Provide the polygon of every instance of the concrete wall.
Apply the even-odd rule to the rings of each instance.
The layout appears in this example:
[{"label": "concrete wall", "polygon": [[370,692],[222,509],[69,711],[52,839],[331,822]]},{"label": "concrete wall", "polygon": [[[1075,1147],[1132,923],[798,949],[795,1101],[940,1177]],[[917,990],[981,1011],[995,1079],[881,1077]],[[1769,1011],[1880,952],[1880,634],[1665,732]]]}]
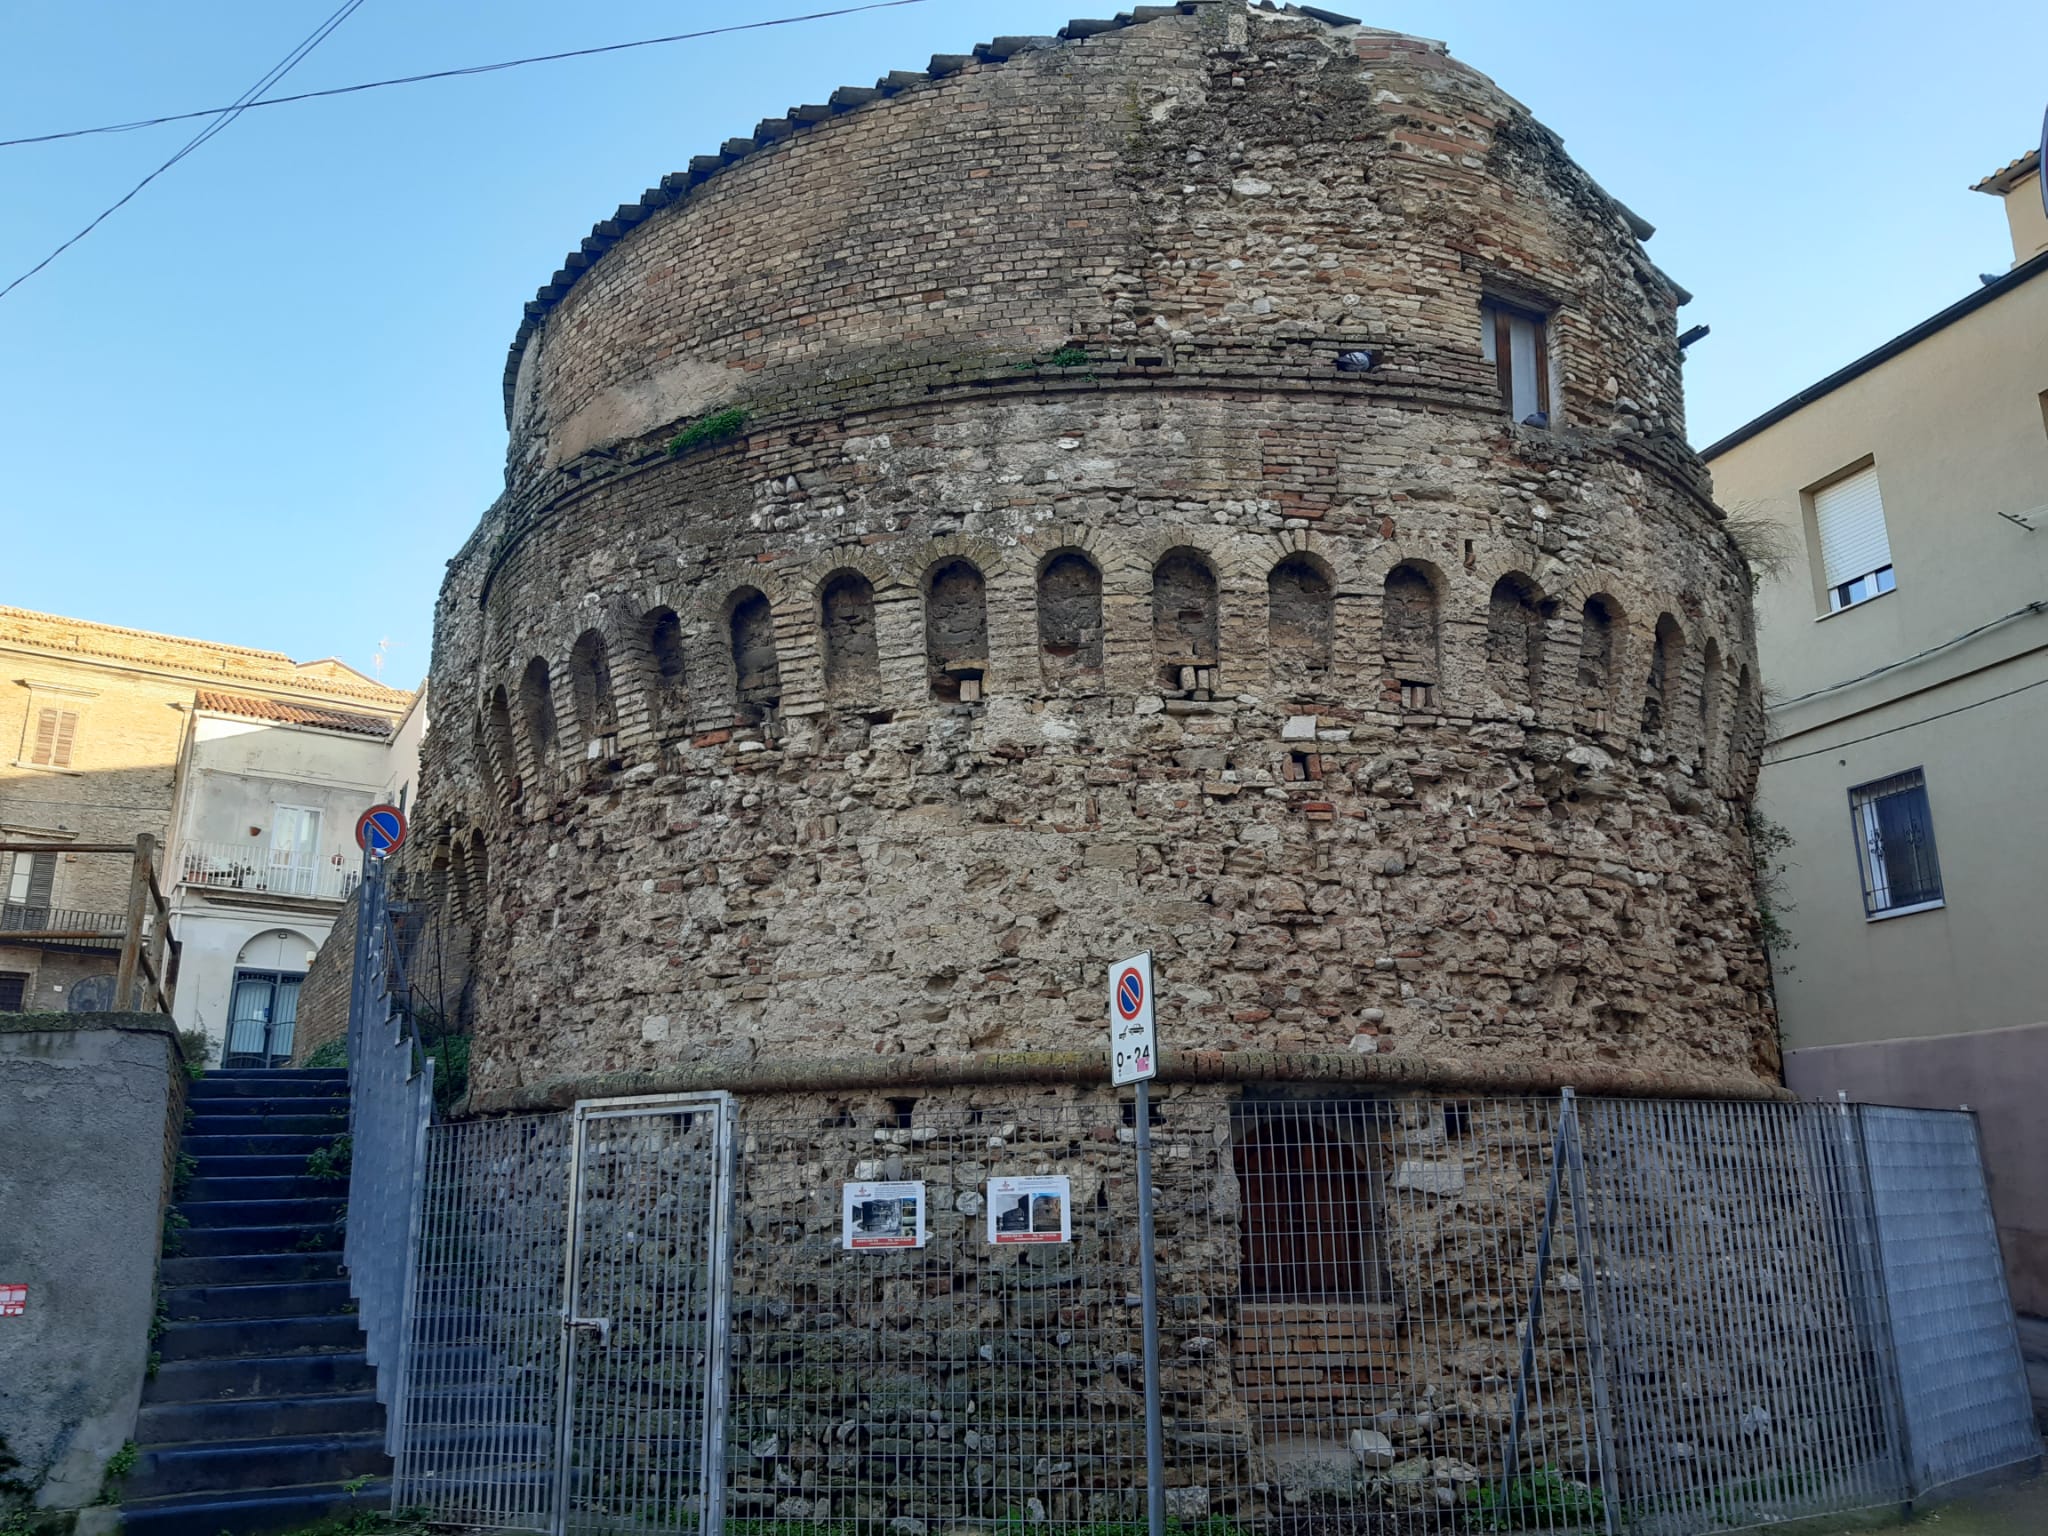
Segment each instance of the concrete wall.
[{"label": "concrete wall", "polygon": [[101,1491],[105,1461],[130,1436],[145,1375],[160,1235],[187,1084],[176,1038],[161,1019],[133,1014],[0,1015],[0,1282],[29,1286],[26,1315],[0,1319],[0,1457],[0,1490],[8,1477],[27,1487],[38,1506],[63,1509],[88,1505]]},{"label": "concrete wall", "polygon": [[[1787,1048],[2033,1024],[2048,1015],[2037,980],[2039,870],[2048,864],[2048,826],[2038,814],[2038,764],[2048,744],[2048,694],[2027,688],[2048,678],[2048,614],[2025,609],[2048,594],[2048,443],[2038,401],[2048,382],[2048,270],[1713,459],[1716,492],[1726,506],[1770,520],[1794,555],[1786,569],[1763,584],[1756,604],[1772,739],[1761,775],[1759,805],[1793,837],[1785,883],[1793,948],[1773,957]],[[1864,915],[1848,789],[1912,767],[1924,768],[1947,907],[1871,922]],[[1878,469],[1897,590],[1827,616],[1806,489],[1865,459]],[[1998,513],[2030,516],[2038,532],[2017,527]]]},{"label": "concrete wall", "polygon": [[[1771,957],[1786,1047],[1803,1083],[1907,1103],[1979,1104],[1997,1175],[2017,1293],[2048,1303],[2048,1252],[2037,1237],[2048,1186],[2042,1163],[2008,1155],[2039,1108],[1993,1088],[2048,1011],[2039,978],[2041,871],[2048,866],[2048,820],[2039,815],[2040,765],[2048,754],[2048,615],[2028,606],[2048,597],[2048,438],[2040,403],[2048,382],[2048,268],[1712,459],[1716,493],[1725,506],[1774,526],[1792,559],[1760,588],[1757,606],[1771,738],[1761,773],[1758,808],[1790,834],[1781,902],[1790,940]],[[1945,904],[1890,916],[1866,917],[1848,795],[1853,787],[1916,767],[1924,771]],[[1840,612],[1827,613],[1810,488],[1864,461],[1877,468],[1897,589]]]},{"label": "concrete wall", "polygon": [[1804,1098],[1830,1099],[1843,1090],[1854,1100],[1918,1107],[1953,1108],[1966,1104],[1977,1112],[1994,1208],[2015,1305],[2022,1312],[2048,1316],[2048,1147],[2048,1117],[2041,1108],[2042,1086],[2048,1083],[2048,1024],[1980,1032],[1963,1038],[1940,1036],[1796,1050],[1786,1054],[1787,1084]]}]

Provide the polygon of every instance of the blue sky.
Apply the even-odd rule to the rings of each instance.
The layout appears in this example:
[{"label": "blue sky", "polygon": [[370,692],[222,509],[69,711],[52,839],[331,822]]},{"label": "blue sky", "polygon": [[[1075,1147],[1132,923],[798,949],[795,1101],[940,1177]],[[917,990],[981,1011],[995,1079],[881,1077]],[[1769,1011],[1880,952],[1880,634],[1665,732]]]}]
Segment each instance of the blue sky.
[{"label": "blue sky", "polygon": [[[441,569],[500,487],[504,445],[499,375],[522,305],[598,217],[764,116],[996,35],[1051,32],[1075,14],[1110,15],[1109,0],[926,0],[890,11],[248,113],[0,306],[0,603],[370,665],[386,640],[385,679],[409,686],[425,672]],[[1697,297],[1684,320],[1714,327],[1687,365],[1693,440],[1704,443],[1955,299],[2011,260],[1998,206],[1965,188],[2034,143],[2048,89],[2048,5],[2004,0],[1953,10],[1886,4],[1437,4],[1387,0],[1366,21],[1439,38],[1531,107],[1602,184],[1658,227],[1650,253]],[[0,138],[214,105],[234,98],[334,8],[335,0],[84,0],[0,8]],[[624,1],[575,8],[544,0],[369,0],[279,89],[301,90],[820,9],[832,0]],[[0,151],[0,284],[30,265],[184,142],[196,125]]]}]

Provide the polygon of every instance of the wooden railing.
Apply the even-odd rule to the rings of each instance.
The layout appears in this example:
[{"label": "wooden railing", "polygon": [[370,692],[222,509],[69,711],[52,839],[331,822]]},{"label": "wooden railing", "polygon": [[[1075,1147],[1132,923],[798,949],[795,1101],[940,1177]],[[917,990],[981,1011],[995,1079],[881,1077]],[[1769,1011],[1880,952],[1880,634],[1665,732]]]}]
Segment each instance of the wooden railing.
[{"label": "wooden railing", "polygon": [[[132,861],[125,911],[116,919],[104,914],[10,904],[4,920],[8,935],[29,943],[103,944],[118,940],[120,947],[113,1007],[171,1014],[182,946],[170,936],[169,905],[155,868],[157,838],[145,832],[129,844],[0,842],[0,854],[126,856]],[[74,927],[58,925],[76,919]]]}]

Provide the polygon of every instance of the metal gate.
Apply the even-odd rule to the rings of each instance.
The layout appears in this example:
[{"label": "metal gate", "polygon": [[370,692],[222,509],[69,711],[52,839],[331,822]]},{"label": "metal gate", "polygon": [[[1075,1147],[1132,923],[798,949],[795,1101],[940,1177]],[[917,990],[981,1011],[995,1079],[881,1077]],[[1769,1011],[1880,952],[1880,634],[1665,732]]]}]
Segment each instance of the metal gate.
[{"label": "metal gate", "polygon": [[722,1530],[722,1460],[729,1296],[733,1107],[728,1094],[714,1093],[663,1098],[584,1101],[574,1110],[554,1527],[557,1534],[676,1528]]},{"label": "metal gate", "polygon": [[725,1487],[717,1476],[725,1419],[735,1109],[727,1094],[582,1102],[573,1114],[437,1125],[428,1135],[420,1245],[413,1280],[412,1332],[393,1473],[393,1508],[424,1511],[437,1521],[484,1529],[567,1532],[717,1528]]}]

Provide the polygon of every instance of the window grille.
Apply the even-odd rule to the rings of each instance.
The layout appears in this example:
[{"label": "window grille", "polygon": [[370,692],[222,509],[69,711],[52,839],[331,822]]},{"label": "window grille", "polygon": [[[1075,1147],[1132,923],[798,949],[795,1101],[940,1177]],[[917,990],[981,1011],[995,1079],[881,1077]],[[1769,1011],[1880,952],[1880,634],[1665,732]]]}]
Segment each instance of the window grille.
[{"label": "window grille", "polygon": [[1940,905],[1944,898],[1923,771],[1917,768],[1850,789],[1850,797],[1857,842],[1866,917],[1875,917]]},{"label": "window grille", "polygon": [[25,1006],[28,976],[20,973],[0,973],[0,1013],[24,1011]]}]

